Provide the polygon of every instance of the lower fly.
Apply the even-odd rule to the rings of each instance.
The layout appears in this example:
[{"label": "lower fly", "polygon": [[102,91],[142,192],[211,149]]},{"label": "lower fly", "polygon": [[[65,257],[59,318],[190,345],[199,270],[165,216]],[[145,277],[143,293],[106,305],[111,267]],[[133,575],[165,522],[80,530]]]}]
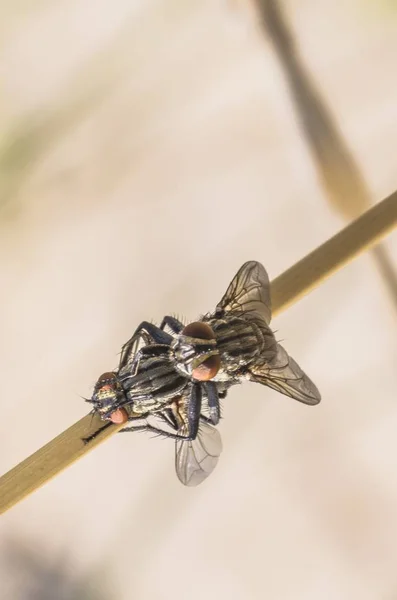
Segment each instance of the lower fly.
[{"label": "lower fly", "polygon": [[[93,395],[89,402],[93,404],[93,411],[110,424],[122,425],[129,422],[130,426],[122,428],[120,432],[143,431],[170,438],[175,439],[175,467],[178,478],[185,486],[195,486],[202,482],[215,468],[222,450],[222,443],[220,434],[212,424],[208,409],[208,401],[201,402],[203,394],[200,383],[193,384],[185,378],[182,393],[164,401],[164,396],[156,400],[153,396],[153,390],[157,390],[155,379],[169,376],[174,383],[180,378],[179,373],[157,370],[149,375],[149,366],[154,364],[147,361],[149,353],[153,359],[153,352],[148,352],[145,358],[141,359],[134,375],[117,372],[108,372],[101,375],[95,386]],[[104,429],[100,429],[96,434],[84,440],[87,444]],[[195,413],[190,410],[191,404],[199,413]],[[145,372],[146,377],[139,377]],[[124,387],[126,381],[127,391]],[[140,392],[136,394],[138,387]]]}]

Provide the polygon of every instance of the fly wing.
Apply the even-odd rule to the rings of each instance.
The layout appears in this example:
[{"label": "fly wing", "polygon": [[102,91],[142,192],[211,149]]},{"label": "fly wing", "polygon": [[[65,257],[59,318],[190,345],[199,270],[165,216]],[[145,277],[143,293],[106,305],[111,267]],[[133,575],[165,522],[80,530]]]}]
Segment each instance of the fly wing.
[{"label": "fly wing", "polygon": [[249,380],[268,386],[283,394],[309,405],[315,405],[320,402],[321,396],[316,386],[302,370],[296,362],[292,359],[281,345],[277,343],[277,351],[275,356],[269,362],[259,366],[251,366],[250,371]]},{"label": "fly wing", "polygon": [[249,261],[244,264],[237,273],[230,284],[225,294],[219,303],[216,308],[217,312],[250,313],[255,313],[261,316],[268,326],[271,320],[271,309],[270,286],[268,275],[264,267],[259,263],[255,261]]},{"label": "fly wing", "polygon": [[222,444],[221,437],[217,429],[205,421],[200,419],[200,425],[198,434],[195,440],[190,441],[184,440],[177,440],[175,447],[175,462],[176,472],[179,479],[184,485],[193,487],[198,485],[208,477],[215,468],[222,450]]},{"label": "fly wing", "polygon": [[128,366],[130,369],[133,362],[134,358],[136,354],[143,346],[148,344],[148,342],[141,333],[140,335],[135,335],[127,342],[122,346],[120,357],[119,366],[119,370],[124,369]]}]

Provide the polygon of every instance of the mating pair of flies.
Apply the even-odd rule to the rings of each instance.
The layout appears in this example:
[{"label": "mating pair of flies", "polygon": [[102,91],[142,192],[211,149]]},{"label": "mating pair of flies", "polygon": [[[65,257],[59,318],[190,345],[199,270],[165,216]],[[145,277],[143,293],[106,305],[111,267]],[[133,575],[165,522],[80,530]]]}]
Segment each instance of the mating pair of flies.
[{"label": "mating pair of flies", "polygon": [[221,437],[216,427],[221,417],[220,400],[226,397],[229,388],[244,381],[251,381],[263,384],[306,404],[315,405],[320,402],[321,396],[316,386],[276,340],[270,328],[271,312],[270,286],[267,272],[259,262],[249,261],[240,268],[215,310],[202,316],[200,320],[184,326],[177,318],[166,316],[159,327],[146,321],[142,323],[122,349],[118,371],[103,374],[96,383],[91,401],[94,410],[103,420],[121,424],[130,420],[131,424],[120,431],[147,431],[175,439],[175,463],[177,476],[184,485],[195,486],[202,482],[215,468],[222,449]]}]

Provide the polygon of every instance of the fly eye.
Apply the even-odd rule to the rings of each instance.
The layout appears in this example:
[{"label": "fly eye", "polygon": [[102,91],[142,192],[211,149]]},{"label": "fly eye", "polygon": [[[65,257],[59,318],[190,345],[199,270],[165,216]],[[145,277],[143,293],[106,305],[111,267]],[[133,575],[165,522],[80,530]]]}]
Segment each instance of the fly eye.
[{"label": "fly eye", "polygon": [[101,384],[108,383],[115,381],[116,379],[115,373],[111,372],[104,372],[99,378],[97,384]]},{"label": "fly eye", "polygon": [[117,424],[122,424],[128,421],[128,414],[125,408],[124,407],[120,407],[114,411],[110,414],[109,419],[112,423]]},{"label": "fly eye", "polygon": [[193,369],[192,374],[193,378],[199,381],[208,381],[214,377],[218,372],[221,364],[221,360],[219,354],[208,357],[206,360],[205,360],[197,367]]},{"label": "fly eye", "polygon": [[208,324],[201,322],[193,322],[184,327],[181,333],[185,336],[199,339],[210,340],[215,339],[215,335],[212,329]]}]

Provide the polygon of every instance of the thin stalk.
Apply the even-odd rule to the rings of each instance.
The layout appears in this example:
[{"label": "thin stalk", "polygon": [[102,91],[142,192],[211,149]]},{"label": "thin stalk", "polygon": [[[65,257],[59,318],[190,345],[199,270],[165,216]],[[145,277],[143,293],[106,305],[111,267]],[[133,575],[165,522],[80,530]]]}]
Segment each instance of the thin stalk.
[{"label": "thin stalk", "polygon": [[[310,291],[357,256],[375,245],[397,225],[397,191],[390,196],[366,212],[359,218],[276,278],[271,284],[273,314],[277,315]],[[81,457],[118,431],[123,425],[110,425],[86,445],[82,440],[95,434],[104,424],[97,416],[87,415],[0,478],[0,513],[4,512],[41,486]]]}]

